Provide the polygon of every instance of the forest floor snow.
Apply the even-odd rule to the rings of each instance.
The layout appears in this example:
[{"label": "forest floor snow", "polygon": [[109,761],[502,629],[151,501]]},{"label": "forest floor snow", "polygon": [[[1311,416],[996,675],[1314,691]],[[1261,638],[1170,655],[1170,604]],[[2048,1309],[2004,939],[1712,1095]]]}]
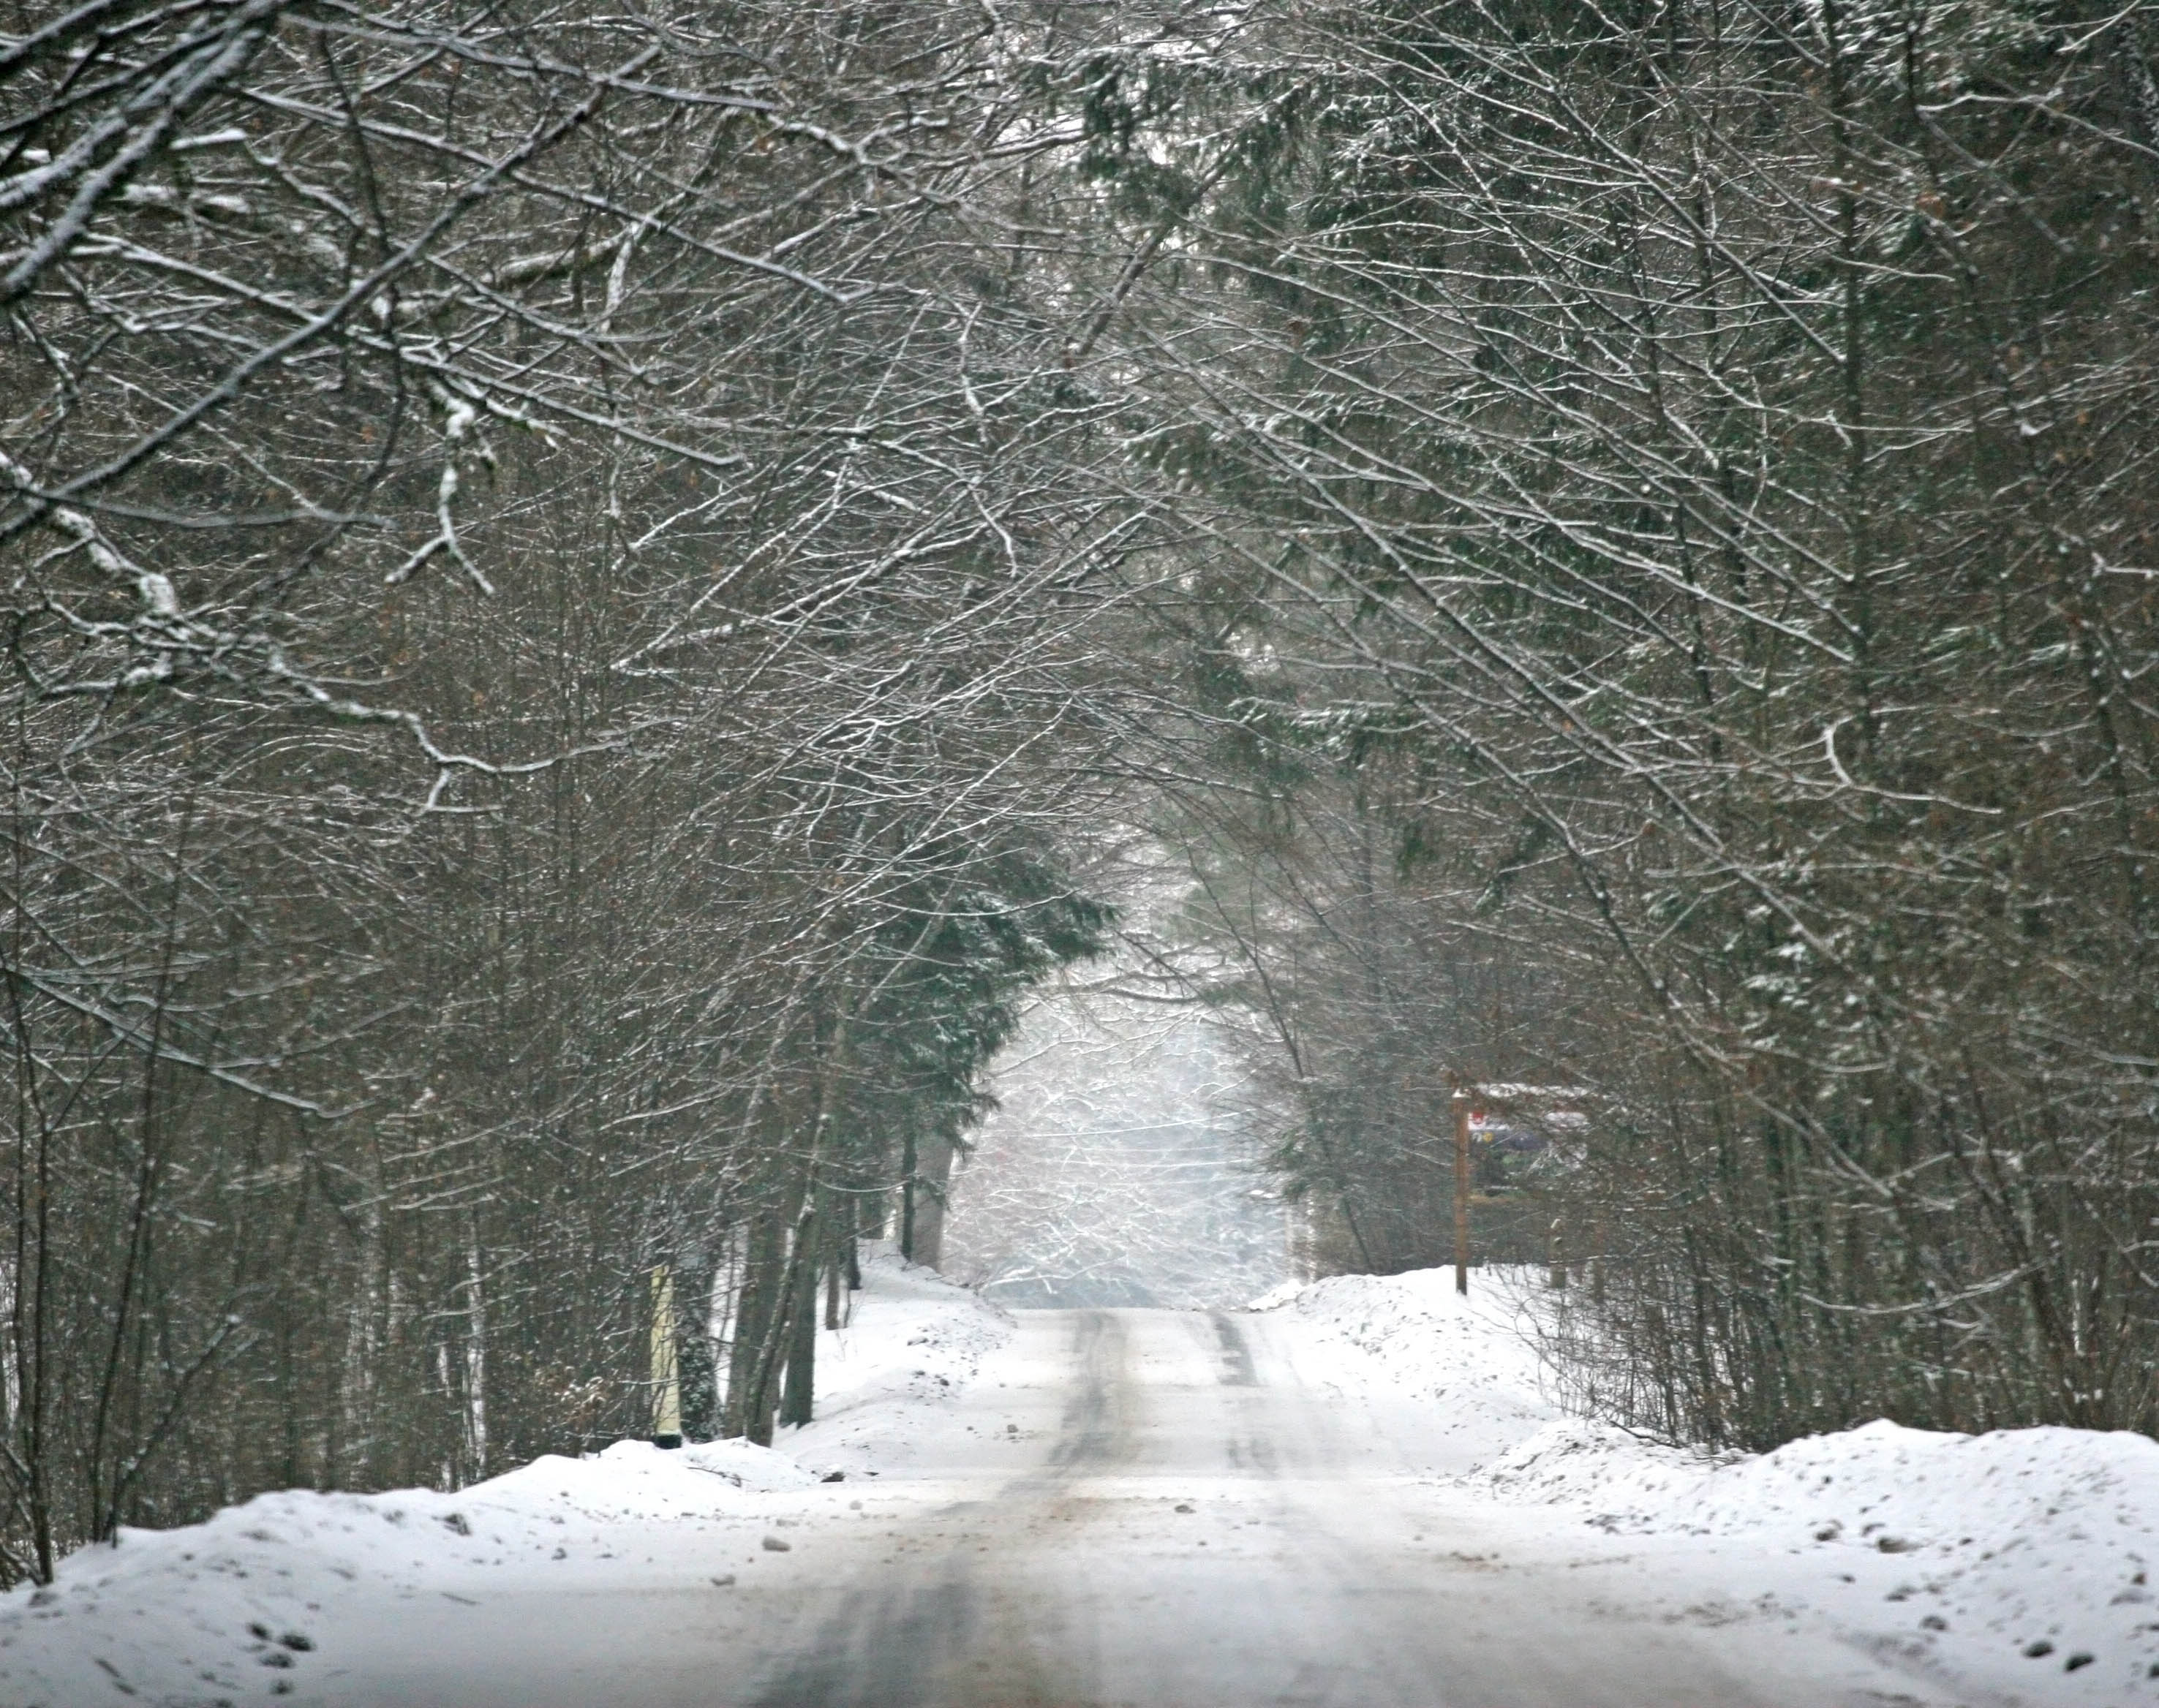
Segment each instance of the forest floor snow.
[{"label": "forest floor snow", "polygon": [[123,1528],[116,1545],[85,1547],[61,1562],[54,1585],[0,1595],[0,1708],[65,1708],[131,1699],[198,1708],[272,1695],[307,1695],[311,1674],[334,1677],[340,1659],[378,1644],[401,1603],[469,1602],[510,1582],[572,1588],[577,1579],[624,1586],[680,1577],[684,1557],[726,1557],[730,1572],[750,1573],[791,1549],[785,1531],[871,1498],[878,1466],[902,1464],[980,1363],[1010,1332],[1004,1313],[929,1271],[873,1247],[847,1328],[820,1334],[818,1423],[783,1432],[784,1452],[730,1440],[665,1451],[633,1439],[577,1458],[551,1455],[451,1493],[414,1488],[369,1495],[288,1490],[262,1494],[196,1524],[163,1531]]},{"label": "forest floor snow", "polygon": [[1607,1582],[1629,1602],[1657,1602],[1674,1624],[1827,1623],[1845,1641],[1974,1705],[2159,1702],[2159,1443],[2141,1435],[2052,1428],[2010,1429],[1974,1436],[1906,1428],[1887,1421],[1796,1441],[1767,1454],[1712,1454],[1659,1444],[1620,1428],[1561,1416],[1542,1383],[1535,1346],[1541,1271],[1476,1270],[1468,1298],[1455,1294],[1451,1269],[1385,1276],[1346,1276],[1275,1290],[1250,1307],[1296,1317],[1304,1329],[1300,1371],[1368,1401],[1390,1394],[1438,1405],[1453,1431],[1499,1447],[1491,1457],[1443,1479],[1478,1502],[1538,1509],[1609,1538]]}]

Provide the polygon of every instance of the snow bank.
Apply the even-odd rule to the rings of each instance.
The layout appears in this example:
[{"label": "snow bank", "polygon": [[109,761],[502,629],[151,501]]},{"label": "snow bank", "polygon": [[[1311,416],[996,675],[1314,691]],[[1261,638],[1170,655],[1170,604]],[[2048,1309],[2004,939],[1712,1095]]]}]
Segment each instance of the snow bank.
[{"label": "snow bank", "polygon": [[[1655,1444],[1608,1426],[1571,1421],[1551,1424],[1459,1482],[1467,1489],[1509,1501],[1570,1509],[1608,1533],[1668,1539],[1729,1539],[1742,1546],[1774,1604],[1814,1607],[1858,1645],[1926,1676],[2008,1687],[1996,1700],[2106,1703],[2151,1694],[2159,1676],[2159,1623],[2150,1575],[2159,1565],[2159,1444],[2142,1436],[2045,1427],[1972,1436],[1907,1429],[1887,1421],[1794,1441],[1767,1455],[1711,1455]],[[1711,1558],[1733,1559],[1729,1549],[1712,1545]]]},{"label": "snow bank", "polygon": [[1765,1532],[1781,1544],[1810,1542],[1939,1559],[2041,1547],[2048,1536],[2112,1544],[2159,1536],[2159,1443],[2141,1435],[2051,1428],[2011,1429],[1976,1436],[1904,1428],[1884,1421],[1841,1433],[1804,1438],[1765,1455],[1710,1457],[1656,1445],[1606,1426],[1571,1422],[1552,1425],[1480,1471],[1473,1480],[1512,1498],[1595,1504],[1606,1529],[1677,1529],[1703,1535]]},{"label": "snow bank", "polygon": [[1470,1294],[1456,1293],[1452,1269],[1422,1270],[1390,1276],[1345,1276],[1276,1288],[1248,1305],[1250,1311],[1280,1312],[1296,1320],[1310,1339],[1352,1355],[1331,1360],[1326,1379],[1368,1393],[1386,1390],[1412,1400],[1444,1401],[1451,1412],[1490,1424],[1540,1421],[1557,1415],[1542,1389],[1526,1271],[1485,1267],[1473,1271]]},{"label": "snow bank", "polygon": [[2040,1427],[1970,1436],[1907,1429],[1886,1421],[1792,1442],[1768,1454],[1713,1453],[1660,1444],[1609,1425],[1558,1417],[1539,1382],[1535,1316],[1541,1292],[1535,1271],[1475,1271],[1468,1299],[1454,1295],[1449,1269],[1386,1276],[1347,1276],[1275,1290],[1248,1307],[1292,1317],[1321,1354],[1311,1374],[1360,1396],[1399,1395],[1426,1405],[1432,1430],[1480,1443],[1484,1462],[1444,1483],[1492,1501],[1543,1507],[1628,1541],[1611,1581],[1686,1623],[1815,1617],[1846,1641],[1976,1701],[2111,1705],[2159,1695],[2159,1443],[2141,1436]]},{"label": "snow bank", "polygon": [[1742,1537],[1849,1569],[1863,1560],[1869,1579],[1894,1578],[1882,1601],[1923,1608],[1921,1631],[1959,1633],[1981,1646],[2073,1673],[2089,1666],[2101,1693],[2159,1675],[2159,1629],[2149,1576],[2159,1566],[2159,1443],[2140,1435],[2049,1428],[2011,1429],[1975,1436],[1908,1429],[1887,1421],[1794,1441],[1768,1454],[1714,1459],[1640,1441],[1608,1427],[1569,1421],[1549,1426],[1463,1481],[1504,1498],[1577,1506],[1598,1527],[1618,1532]]},{"label": "snow bank", "polygon": [[578,1459],[551,1455],[453,1493],[413,1488],[368,1495],[285,1491],[266,1493],[197,1524],[163,1532],[124,1528],[116,1546],[84,1549],[62,1561],[54,1586],[0,1595],[0,1703],[9,1708],[66,1708],[127,1696],[202,1705],[294,1690],[359,1641],[358,1606],[421,1596],[465,1601],[492,1590],[631,1581],[654,1566],[678,1577],[709,1556],[740,1560],[774,1525],[857,1491],[819,1486],[836,1458],[867,1471],[880,1446],[906,1445],[911,1410],[940,1407],[1009,1330],[1004,1317],[964,1291],[879,1249],[868,1255],[850,1328],[820,1337],[820,1402],[832,1421],[788,1432],[779,1452],[731,1440],[664,1451],[633,1439]]},{"label": "snow bank", "polygon": [[1613,1426],[1571,1419],[1551,1423],[1462,1479],[1463,1486],[1508,1501],[1583,1506],[1594,1509],[1591,1521],[1608,1529],[1659,1528],[1651,1514],[1684,1510],[1684,1502],[1714,1470],[1746,1457],[1663,1445]]},{"label": "snow bank", "polygon": [[242,1688],[260,1695],[267,1666],[272,1687],[301,1674],[336,1617],[335,1602],[355,1587],[404,1596],[429,1591],[453,1597],[500,1580],[505,1568],[530,1568],[565,1578],[625,1557],[618,1529],[627,1523],[707,1529],[712,1521],[741,1517],[744,1493],[810,1488],[817,1479],[789,1458],[743,1441],[664,1452],[643,1441],[622,1441],[588,1458],[545,1456],[519,1469],[451,1494],[417,1488],[365,1496],[287,1490],[263,1494],[198,1524],[163,1532],[123,1527],[116,1546],[82,1549],[62,1563],[54,1586],[0,1598],[0,1700],[57,1705],[109,1699],[122,1686],[158,1700],[215,1702]]},{"label": "snow bank", "polygon": [[907,1263],[884,1241],[863,1250],[864,1291],[856,1295],[847,1327],[821,1335],[817,1364],[818,1421],[782,1435],[784,1449],[819,1473],[881,1470],[912,1462],[920,1443],[978,1369],[983,1358],[1011,1338],[1010,1315],[926,1267]]}]

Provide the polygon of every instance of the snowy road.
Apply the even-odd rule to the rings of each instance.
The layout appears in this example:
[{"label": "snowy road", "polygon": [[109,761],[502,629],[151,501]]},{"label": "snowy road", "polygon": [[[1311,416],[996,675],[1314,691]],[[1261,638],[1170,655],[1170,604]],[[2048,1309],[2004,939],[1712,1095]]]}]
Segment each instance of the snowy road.
[{"label": "snowy road", "polygon": [[1823,1633],[1661,1617],[1629,1602],[1607,1573],[1629,1556],[1593,1531],[1477,1504],[1437,1480],[1478,1455],[1479,1443],[1447,1436],[1430,1409],[1356,1401],[1299,1373],[1296,1336],[1267,1316],[1121,1311],[1028,1313],[903,1468],[803,1492],[784,1517],[726,1535],[662,1543],[633,1583],[550,1589],[532,1577],[479,1598],[385,1600],[339,1669],[303,1698],[345,1708],[1253,1708],[1275,1703],[1364,1708],[1691,1708],[1980,1701],[1927,1690]]}]

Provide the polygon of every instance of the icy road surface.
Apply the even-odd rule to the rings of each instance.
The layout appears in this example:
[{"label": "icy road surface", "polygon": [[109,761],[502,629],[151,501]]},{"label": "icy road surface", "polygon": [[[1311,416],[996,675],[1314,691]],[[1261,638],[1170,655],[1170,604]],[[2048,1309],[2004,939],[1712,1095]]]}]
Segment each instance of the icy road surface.
[{"label": "icy road surface", "polygon": [[1265,1314],[1126,1311],[1028,1312],[897,1465],[790,1495],[755,1519],[657,1540],[648,1562],[618,1584],[580,1576],[552,1591],[537,1571],[464,1596],[388,1596],[343,1619],[338,1667],[306,1680],[293,1700],[360,1708],[1256,1708],[1273,1703],[1366,1708],[1748,1708],[1748,1705],[1986,1703],[2002,1698],[1934,1690],[1824,1630],[1735,1617],[1680,1618],[1628,1592],[1628,1548],[1579,1523],[1481,1504],[1441,1482],[1492,1452],[1491,1426],[1463,1429],[1432,1405],[1352,1395],[1299,1371],[1296,1323]]}]

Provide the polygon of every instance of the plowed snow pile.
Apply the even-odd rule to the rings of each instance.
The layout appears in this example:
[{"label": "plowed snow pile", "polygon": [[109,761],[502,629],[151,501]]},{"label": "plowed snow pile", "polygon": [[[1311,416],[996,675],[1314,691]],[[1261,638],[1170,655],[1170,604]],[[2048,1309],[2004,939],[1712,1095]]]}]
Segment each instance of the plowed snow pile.
[{"label": "plowed snow pile", "polygon": [[2159,1699],[2159,1443],[2140,1435],[2038,1427],[1970,1436],[1908,1429],[1887,1421],[1794,1441],[1766,1455],[1709,1454],[1659,1444],[1613,1426],[1555,1417],[1536,1385],[1535,1272],[1476,1271],[1470,1299],[1456,1297],[1449,1270],[1383,1277],[1351,1276],[1276,1291],[1254,1307],[1297,1315],[1333,1351],[1345,1391],[1390,1385],[1455,1414],[1436,1428],[1514,1432],[1513,1443],[1456,1482],[1466,1492],[1509,1504],[1543,1506],[1646,1550],[1634,1595],[1668,1602],[1675,1623],[1827,1618],[1851,1640],[1933,1680],[1964,1680],[1974,1702],[2122,1703]]},{"label": "plowed snow pile", "polygon": [[1468,1295],[1456,1293],[1452,1270],[1432,1269],[1385,1276],[1344,1276],[1276,1288],[1246,1307],[1292,1319],[1297,1331],[1297,1371],[1308,1382],[1335,1390],[1369,1407],[1395,1402],[1398,1416],[1436,1447],[1434,1470],[1456,1472],[1521,1439],[1527,1431],[1560,1414],[1543,1392],[1530,1312],[1535,1302],[1525,1271],[1478,1269]]},{"label": "plowed snow pile", "polygon": [[1250,1310],[1278,1311],[1300,1320],[1318,1338],[1336,1341],[1364,1354],[1360,1364],[1345,1364],[1339,1375],[1359,1374],[1419,1397],[1454,1400],[1545,1418],[1556,1415],[1544,1396],[1528,1309],[1519,1299],[1513,1271],[1478,1271],[1474,1291],[1466,1296],[1456,1293],[1452,1271],[1432,1269],[1387,1276],[1345,1276],[1279,1288],[1254,1302]]},{"label": "plowed snow pile", "polygon": [[824,1486],[832,1470],[861,1473],[881,1443],[903,1457],[925,1412],[940,1408],[1009,1331],[1006,1319],[972,1295],[879,1250],[867,1255],[851,1327],[820,1336],[820,1423],[782,1435],[782,1452],[733,1440],[665,1451],[630,1440],[580,1458],[549,1456],[450,1494],[418,1488],[365,1495],[284,1491],[264,1494],[195,1525],[162,1532],[123,1528],[117,1546],[85,1548],[62,1561],[54,1586],[0,1595],[0,1703],[6,1708],[62,1708],[133,1696],[156,1702],[208,1705],[267,1694],[306,1695],[310,1679],[364,1645],[389,1609],[417,1597],[458,1602],[500,1588],[628,1584],[648,1576],[681,1577],[685,1560],[723,1559],[740,1572],[786,1549],[773,1529],[812,1524],[870,1492],[859,1479]]},{"label": "plowed snow pile", "polygon": [[1716,1462],[1641,1441],[1619,1431],[1573,1421],[1549,1426],[1466,1481],[1504,1498],[1579,1506],[1592,1523],[1614,1533],[1745,1537],[1791,1554],[1835,1561],[1903,1610],[1926,1647],[2015,1654],[2035,1674],[2090,1672],[2089,1685],[2102,1696],[2159,1676],[2159,1633],[2149,1575],[2159,1561],[2159,1443],[2140,1435],[2048,1428],[2000,1431],[1976,1436],[1914,1430],[1878,1421],[1855,1430],[1796,1441],[1766,1455]]}]

